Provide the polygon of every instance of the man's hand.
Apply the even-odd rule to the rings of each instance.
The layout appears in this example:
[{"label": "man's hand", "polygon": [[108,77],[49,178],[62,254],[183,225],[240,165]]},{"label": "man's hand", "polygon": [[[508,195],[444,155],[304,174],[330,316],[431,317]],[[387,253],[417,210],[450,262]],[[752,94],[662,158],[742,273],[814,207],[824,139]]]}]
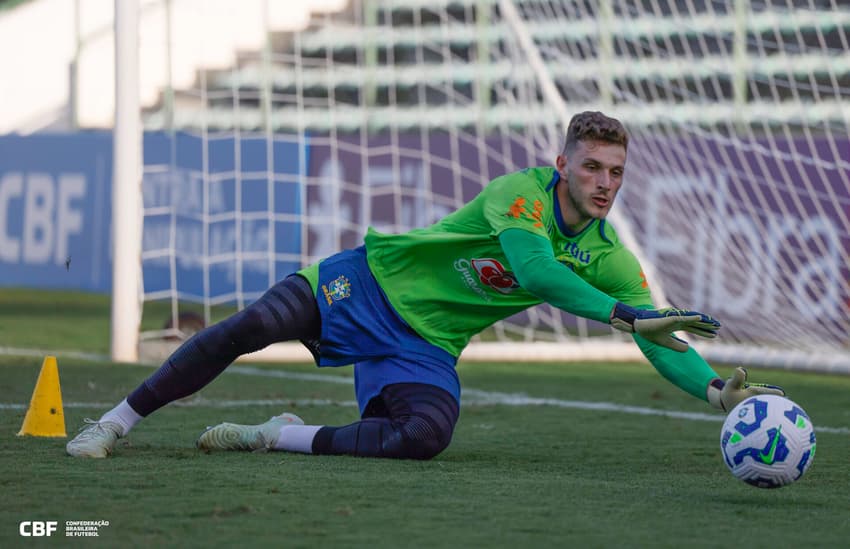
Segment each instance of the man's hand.
[{"label": "man's hand", "polygon": [[767,384],[747,383],[747,371],[741,367],[737,367],[733,372],[731,377],[724,383],[720,378],[715,378],[707,387],[707,397],[710,404],[717,409],[727,412],[733,409],[736,405],[750,397],[760,395],[772,395],[785,396],[785,392],[781,387]]},{"label": "man's hand", "polygon": [[676,309],[642,310],[618,302],[611,313],[610,323],[614,327],[625,332],[636,333],[656,344],[681,352],[688,351],[688,342],[674,336],[672,332],[682,330],[702,337],[713,338],[717,336],[717,329],[721,326],[719,322],[708,315],[695,311]]}]

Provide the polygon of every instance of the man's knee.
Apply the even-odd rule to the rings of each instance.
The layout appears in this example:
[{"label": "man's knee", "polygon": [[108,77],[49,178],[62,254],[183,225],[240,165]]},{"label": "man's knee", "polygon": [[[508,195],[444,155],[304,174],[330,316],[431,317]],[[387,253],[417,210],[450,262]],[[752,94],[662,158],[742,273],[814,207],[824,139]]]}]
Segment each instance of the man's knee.
[{"label": "man's knee", "polygon": [[351,455],[361,457],[376,457],[380,458],[428,460],[442,452],[451,442],[451,429],[447,430],[434,426],[435,422],[416,416],[410,416],[400,421],[387,418],[367,418],[343,427],[333,427],[325,426],[318,431],[312,445],[313,452],[317,454],[332,455]]},{"label": "man's knee", "polygon": [[398,435],[391,447],[385,447],[385,451],[395,455],[390,456],[405,459],[429,460],[441,453],[449,446],[452,436],[453,426],[447,425],[426,416],[410,416],[408,420],[401,424],[398,430]]},{"label": "man's knee", "polygon": [[450,442],[451,438],[443,439],[435,439],[415,440],[408,440],[403,455],[398,456],[403,459],[428,460],[432,459],[444,451],[448,446]]}]

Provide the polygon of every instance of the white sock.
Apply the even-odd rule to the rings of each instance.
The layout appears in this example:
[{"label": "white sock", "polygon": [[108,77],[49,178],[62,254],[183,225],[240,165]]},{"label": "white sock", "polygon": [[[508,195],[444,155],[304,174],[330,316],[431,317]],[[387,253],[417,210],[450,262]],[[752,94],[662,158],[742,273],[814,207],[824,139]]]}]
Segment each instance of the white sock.
[{"label": "white sock", "polygon": [[122,436],[125,436],[137,423],[143,419],[128,403],[125,399],[111,410],[105,413],[100,419],[101,422],[107,421],[115,423],[121,426],[123,431]]},{"label": "white sock", "polygon": [[282,450],[308,454],[312,454],[312,443],[315,435],[323,426],[307,425],[286,425],[280,428],[279,435],[273,447],[276,450]]}]

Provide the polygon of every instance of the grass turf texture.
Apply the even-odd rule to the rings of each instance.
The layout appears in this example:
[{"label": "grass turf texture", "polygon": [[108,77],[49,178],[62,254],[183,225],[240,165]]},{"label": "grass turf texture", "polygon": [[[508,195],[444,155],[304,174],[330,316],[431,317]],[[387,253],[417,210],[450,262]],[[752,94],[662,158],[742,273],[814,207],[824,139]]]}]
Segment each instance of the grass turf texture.
[{"label": "grass turf texture", "polygon": [[[57,520],[60,530],[45,545],[61,544],[65,520],[108,520],[97,539],[110,545],[158,546],[413,547],[622,546],[715,547],[733,543],[751,546],[845,546],[850,533],[846,502],[850,484],[845,470],[850,441],[848,434],[818,433],[818,451],[812,468],[800,482],[777,491],[758,490],[733,479],[721,461],[718,443],[722,415],[714,422],[542,406],[464,404],[452,446],[430,463],[271,453],[203,453],[194,449],[194,440],[204,427],[224,420],[255,423],[289,408],[310,423],[344,424],[357,418],[351,405],[267,405],[216,407],[215,402],[250,399],[352,401],[353,390],[347,385],[226,373],[201,392],[200,398],[161,409],[120,442],[112,459],[78,460],[64,456],[65,440],[15,436],[26,410],[4,408],[0,414],[0,487],[0,547],[12,547],[37,541],[18,537],[18,522],[25,520]],[[462,364],[458,369],[465,388],[566,400],[600,401],[662,409],[709,413],[708,407],[665,382],[647,365]],[[39,313],[9,329],[9,318],[0,318],[0,345],[100,352],[107,335],[90,333],[93,326],[107,327],[108,302],[82,294],[40,294]],[[68,435],[73,436],[85,416],[97,418],[106,409],[72,407],[70,403],[115,403],[153,371],[149,367],[90,362],[58,355]],[[850,422],[847,400],[850,378],[755,369],[752,378],[782,384],[810,414],[815,426],[846,427]],[[0,402],[27,405],[41,364],[41,358],[0,356]],[[266,371],[351,376],[351,369],[321,370],[304,366],[260,366]],[[27,334],[26,346],[9,334]],[[12,292],[26,311],[22,292]]]}]

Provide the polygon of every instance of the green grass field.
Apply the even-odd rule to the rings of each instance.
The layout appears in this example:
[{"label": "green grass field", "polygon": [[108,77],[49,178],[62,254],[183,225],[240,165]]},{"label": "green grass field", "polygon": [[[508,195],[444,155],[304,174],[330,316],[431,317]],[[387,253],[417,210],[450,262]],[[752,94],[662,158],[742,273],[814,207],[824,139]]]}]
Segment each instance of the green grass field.
[{"label": "green grass field", "polygon": [[[718,445],[721,416],[666,382],[648,364],[460,364],[459,373],[467,393],[453,444],[430,463],[270,453],[201,453],[193,445],[202,428],[224,420],[257,423],[285,410],[294,410],[310,424],[345,424],[356,419],[350,368],[319,370],[309,365],[236,365],[195,397],[160,410],[137,427],[107,460],[78,460],[64,456],[65,439],[17,437],[43,356],[16,356],[5,353],[0,358],[0,486],[0,547],[66,546],[65,521],[108,521],[95,540],[78,541],[74,545],[181,547],[613,547],[846,547],[850,534],[848,456],[850,452],[850,378],[767,370],[751,370],[751,378],[782,384],[819,427],[817,456],[807,476],[794,485],[773,491],[754,489],[731,477],[721,460]],[[75,357],[69,350],[103,354],[108,348],[108,298],[83,294],[0,290],[0,346],[54,351],[58,359],[68,434],[72,437],[85,417],[97,418],[153,371],[149,366],[121,365]],[[574,401],[611,403],[648,409],[701,413],[715,418],[689,419],[629,412],[612,406],[598,410],[580,409]],[[24,520],[58,520],[60,530],[49,539],[20,538],[17,527]]]}]

